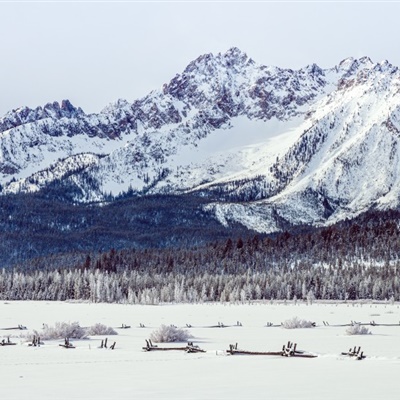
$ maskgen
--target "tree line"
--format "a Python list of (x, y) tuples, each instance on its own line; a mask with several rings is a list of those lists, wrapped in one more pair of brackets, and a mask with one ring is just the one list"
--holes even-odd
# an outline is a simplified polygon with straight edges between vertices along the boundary
[(333, 226), (311, 230), (304, 228), (267, 237), (255, 236), (231, 238), (193, 247), (167, 248), (133, 248), (103, 252), (92, 252), (39, 258), (12, 269), (4, 269), (0, 276), (0, 299), (87, 300), (97, 302), (122, 302), (146, 304), (155, 304), (161, 302), (248, 301), (256, 300), (329, 299), (345, 300), (368, 299), (383, 300), (393, 298), (400, 301), (400, 231), (397, 223), (400, 213), (396, 211), (367, 213), (352, 221), (344, 221)]
[(0, 274), (0, 300), (76, 300), (96, 302), (143, 304), (157, 304), (163, 302), (187, 302), (191, 303), (214, 302), (243, 302), (259, 300), (305, 300), (322, 299), (326, 300), (389, 299), (399, 300), (400, 280), (398, 272), (400, 264), (388, 266), (346, 265), (339, 268), (331, 266), (301, 267), (290, 269), (271, 268), (264, 271), (247, 270), (240, 273), (210, 273), (205, 271), (200, 274), (190, 270), (185, 273), (126, 270), (122, 272), (112, 272), (96, 269), (87, 271), (83, 269), (21, 272), (2, 270)]

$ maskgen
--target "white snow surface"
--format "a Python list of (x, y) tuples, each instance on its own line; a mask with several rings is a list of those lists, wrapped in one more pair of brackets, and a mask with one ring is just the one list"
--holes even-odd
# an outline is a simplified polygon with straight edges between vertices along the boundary
[[(400, 71), (388, 62), (373, 63), (368, 57), (346, 59), (333, 68), (323, 70), (314, 64), (296, 71), (259, 65), (238, 49), (234, 48), (223, 54), (201, 56), (162, 88), (131, 104), (122, 99), (108, 106), (99, 114), (87, 115), (67, 102), (33, 110), (25, 108), (8, 113), (0, 121), (0, 182), (3, 194), (39, 190), (54, 180), (65, 179), (79, 187), (83, 195), (75, 201), (104, 201), (108, 194), (118, 195), (131, 189), (148, 193), (181, 193), (201, 190), (206, 191), (218, 185), (238, 203), (218, 202), (207, 206), (223, 224), (234, 220), (260, 232), (273, 232), (277, 226), (274, 214), (293, 224), (324, 225), (355, 216), (371, 208), (385, 209), (399, 207), (400, 200)], [(240, 198), (247, 191), (257, 193), (249, 200)], [(88, 185), (86, 175), (94, 184)]]
[[(0, 384), (1, 398), (9, 400), (83, 399), (88, 400), (135, 399), (299, 399), (355, 399), (370, 400), (379, 398), (398, 400), (398, 374), (400, 363), (400, 326), (371, 326), (371, 335), (347, 336), (345, 327), (334, 327), (333, 324), (345, 324), (354, 321), (398, 324), (400, 319), (399, 304), (375, 304), (369, 301), (344, 304), (315, 302), (311, 305), (289, 302), (285, 304), (272, 302), (248, 304), (189, 304), (148, 306), (138, 305), (16, 301), (0, 303), (0, 328), (25, 325), (27, 330), (0, 330), (0, 339), (9, 336), (16, 346), (0, 346)], [(64, 340), (46, 341), (41, 347), (29, 347), (24, 336), (35, 330), (40, 331), (43, 323), (53, 326), (55, 322), (76, 322), (85, 327), (100, 323), (117, 328), (123, 324), (130, 325), (131, 329), (117, 329), (119, 335), (107, 337), (109, 344), (116, 340), (116, 350), (98, 348), (103, 337), (91, 337), (85, 340), (71, 340), (76, 349), (66, 349), (59, 346)], [(194, 343), (204, 349), (205, 353), (187, 354), (181, 351), (144, 352), (142, 348), (152, 332), (163, 324), (184, 327), (189, 324)], [(229, 344), (237, 343), (240, 349), (258, 351), (278, 351), (289, 341), (297, 343), (297, 348), (316, 354), (318, 358), (308, 359), (270, 356), (226, 355)], [(293, 317), (316, 322), (316, 328), (298, 329), (286, 329), (279, 327), (265, 327), (268, 322), (278, 324)], [(340, 354), (359, 345), (367, 358), (360, 362)], [(226, 328), (209, 328), (219, 322), (226, 324)], [(323, 321), (328, 321), (331, 326), (324, 326)], [(238, 320), (243, 326), (235, 326)]]

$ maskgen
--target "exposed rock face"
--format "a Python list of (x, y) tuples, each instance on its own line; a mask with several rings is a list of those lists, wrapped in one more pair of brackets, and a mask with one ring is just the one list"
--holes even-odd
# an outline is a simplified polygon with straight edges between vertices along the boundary
[(67, 100), (51, 103), (35, 109), (23, 108), (9, 112), (0, 121), (0, 179), (3, 193), (38, 190), (57, 180), (81, 188), (75, 201), (103, 201), (110, 192), (114, 195), (127, 191), (141, 193), (178, 193), (192, 190), (213, 200), (209, 207), (222, 222), (237, 221), (260, 231), (275, 230), (277, 220), (292, 223), (322, 224), (355, 215), (371, 207), (398, 208), (400, 195), (399, 135), (400, 131), (400, 72), (386, 61), (375, 65), (368, 57), (344, 60), (333, 68), (324, 70), (314, 64), (297, 71), (259, 65), (236, 47), (223, 54), (206, 54), (193, 61), (160, 90), (155, 91), (131, 104), (122, 99), (108, 106), (99, 114), (86, 114)]

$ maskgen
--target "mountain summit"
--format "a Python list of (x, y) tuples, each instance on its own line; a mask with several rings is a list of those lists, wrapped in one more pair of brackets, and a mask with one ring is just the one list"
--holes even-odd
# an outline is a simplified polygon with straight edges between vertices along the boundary
[(374, 63), (367, 57), (346, 59), (329, 69), (323, 69), (314, 64), (295, 70), (259, 65), (239, 49), (233, 48), (224, 53), (203, 55), (191, 62), (181, 74), (148, 95), (131, 103), (121, 100), (109, 105), (100, 114), (87, 114), (67, 101), (50, 103), (36, 109), (22, 108), (9, 112), (0, 119), (0, 172), (1, 194), (40, 191), (57, 184), (70, 192), (74, 202), (103, 202), (121, 194), (136, 195), (193, 193), (209, 200), (206, 206), (224, 226), (236, 222), (261, 232), (271, 232), (279, 229), (279, 223), (322, 225), (353, 217), (372, 208), (387, 209), (399, 207), (400, 194), (400, 74), (398, 68), (388, 62)]

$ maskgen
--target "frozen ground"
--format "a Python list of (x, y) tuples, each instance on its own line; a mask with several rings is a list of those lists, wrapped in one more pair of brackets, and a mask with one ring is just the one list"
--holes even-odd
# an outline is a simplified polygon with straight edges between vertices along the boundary
[[(1, 302), (0, 307), (0, 328), (26, 325), (28, 331), (0, 330), (0, 340), (10, 335), (16, 346), (0, 346), (0, 387), (1, 399), (9, 400), (82, 399), (272, 399), (399, 399), (398, 380), (400, 368), (400, 325), (391, 327), (380, 326), (370, 327), (371, 335), (347, 336), (345, 327), (323, 326), (323, 320), (332, 324), (344, 324), (353, 321), (400, 324), (399, 304), (329, 304), (315, 303), (311, 305), (278, 304), (226, 305), (221, 304), (144, 306), (134, 305), (65, 303), (59, 302)], [(58, 346), (61, 341), (47, 341), (40, 348), (28, 346), (20, 335), (42, 327), (43, 322), (51, 326), (56, 322), (71, 322), (78, 321), (83, 326), (89, 326), (99, 322), (115, 328), (124, 324), (131, 325), (131, 329), (118, 329), (118, 336), (109, 336), (109, 342), (117, 341), (116, 350), (98, 348), (103, 337), (72, 341), (77, 348), (68, 350)], [(173, 324), (181, 328), (189, 324), (194, 343), (205, 349), (206, 353), (188, 354), (181, 352), (144, 352), (145, 339), (162, 324)], [(266, 356), (227, 356), (224, 351), (233, 343), (239, 342), (239, 348), (250, 350), (277, 351), (289, 340), (298, 343), (298, 348), (318, 354), (317, 358), (307, 359)], [(316, 322), (316, 328), (290, 330), (279, 327), (266, 327), (267, 321), (276, 324), (295, 316)], [(339, 354), (353, 346), (360, 346), (368, 357), (360, 362)], [(220, 322), (233, 326), (238, 320), (243, 327), (207, 328)], [(140, 328), (141, 323), (147, 327)]]

